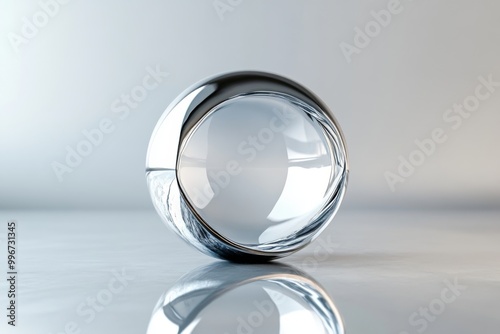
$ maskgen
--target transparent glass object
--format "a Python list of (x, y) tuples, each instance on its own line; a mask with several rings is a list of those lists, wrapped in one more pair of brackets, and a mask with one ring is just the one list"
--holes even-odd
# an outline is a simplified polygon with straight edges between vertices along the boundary
[(147, 330), (147, 334), (174, 333), (196, 334), (201, 333), (274, 333), (301, 334), (305, 333), (326, 334), (344, 334), (344, 326), (338, 310), (325, 290), (311, 278), (292, 267), (281, 265), (257, 265), (251, 266), (217, 263), (189, 272), (161, 297), (153, 311)]
[(205, 253), (236, 261), (259, 261), (287, 255), (310, 243), (333, 217), (339, 206), (346, 188), (348, 172), (344, 139), (334, 118), (321, 101), (304, 88), (284, 78), (262, 73), (246, 72), (231, 74), (211, 79), (190, 88), (169, 107), (155, 129), (148, 152), (147, 165), (147, 178), (154, 205), (162, 218), (183, 238)]

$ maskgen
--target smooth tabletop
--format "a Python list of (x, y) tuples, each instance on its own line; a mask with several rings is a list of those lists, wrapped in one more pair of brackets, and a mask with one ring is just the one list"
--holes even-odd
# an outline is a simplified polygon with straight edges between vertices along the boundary
[[(295, 254), (274, 263), (288, 265), (316, 281), (329, 295), (341, 316), (346, 332), (351, 334), (466, 333), (499, 334), (500, 323), (500, 211), (355, 211), (341, 210), (333, 222), (311, 245)], [(0, 211), (0, 269), (7, 268), (6, 238), (8, 220), (17, 220), (17, 327), (7, 326), (6, 310), (8, 286), (5, 278), (1, 280), (0, 291), (1, 315), (1, 333), (45, 334), (74, 333), (146, 333), (155, 306), (163, 294), (173, 287), (179, 278), (212, 263), (223, 262), (199, 253), (186, 244), (164, 225), (155, 211)], [(223, 266), (237, 279), (241, 266), (228, 264)], [(212, 321), (224, 323), (233, 315), (215, 314)], [(262, 328), (252, 328), (247, 333), (264, 333)], [(7, 270), (1, 274), (7, 276)]]

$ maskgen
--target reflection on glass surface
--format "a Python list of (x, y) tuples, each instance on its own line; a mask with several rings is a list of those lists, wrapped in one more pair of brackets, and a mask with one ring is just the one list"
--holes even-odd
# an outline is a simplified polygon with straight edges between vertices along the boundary
[(328, 137), (319, 122), (304, 111), (300, 103), (280, 95), (259, 93), (234, 98), (218, 105), (200, 124), (186, 140), (179, 158), (178, 169), (179, 183), (200, 217), (225, 237), (242, 244), (255, 244), (273, 242), (289, 235), (307, 226), (328, 202), (334, 188), (331, 183), (335, 175), (333, 158)]
[(323, 333), (339, 334), (344, 333), (342, 320), (332, 301), (323, 288), (311, 278), (293, 267), (275, 264), (257, 265), (239, 265), (218, 262), (189, 272), (161, 297), (153, 312), (148, 328), (147, 334), (165, 334), (169, 333), (252, 334), (264, 333), (269, 334), (310, 333), (319, 334)]

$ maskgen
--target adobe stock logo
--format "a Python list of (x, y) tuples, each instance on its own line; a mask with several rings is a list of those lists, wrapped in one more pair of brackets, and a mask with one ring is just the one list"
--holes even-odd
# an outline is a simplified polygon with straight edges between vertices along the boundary
[[(359, 55), (363, 49), (369, 46), (373, 39), (380, 35), (382, 31), (390, 25), (394, 17), (402, 13), (405, 7), (403, 5), (400, 0), (389, 0), (385, 8), (377, 11), (373, 10), (369, 12), (372, 19), (365, 23), (365, 25), (361, 28), (357, 26), (354, 27), (354, 33), (353, 42), (349, 43), (342, 41), (339, 45), (340, 49), (346, 60), (350, 64), (354, 55)], [(412, 0), (406, 0), (411, 2)]]
[(195, 188), (192, 193), (193, 203), (196, 207), (202, 209), (206, 207), (214, 197), (218, 196), (222, 190), (226, 189), (231, 182), (232, 178), (241, 174), (243, 170), (241, 162), (243, 158), (247, 163), (251, 163), (258, 157), (259, 153), (266, 149), (275, 139), (278, 134), (286, 130), (297, 116), (289, 109), (285, 107), (273, 110), (274, 115), (266, 126), (260, 129), (254, 134), (248, 136), (239, 142), (235, 147), (239, 160), (230, 160), (226, 162), (223, 169), (219, 170), (212, 170), (208, 171), (208, 180), (210, 181), (200, 188)]
[(231, 12), (233, 12), (236, 7), (240, 5), (243, 1), (244, 0), (214, 0), (213, 5), (214, 8), (218, 16), (221, 21), (224, 21), (226, 13)]
[[(254, 310), (245, 316), (238, 316), (237, 319), (238, 325), (236, 331), (237, 334), (252, 334), (258, 328), (262, 326), (267, 318), (271, 317), (275, 310), (274, 306), (271, 302), (267, 300), (259, 301), (256, 300), (252, 303), (254, 307)], [(231, 334), (226, 331), (224, 334)]]
[(50, 334), (80, 334), (88, 332), (85, 327), (89, 324), (93, 322), (98, 318), (100, 313), (104, 311), (117, 297), (120, 294), (137, 278), (128, 274), (126, 268), (122, 268), (121, 271), (115, 270), (111, 271), (112, 276), (108, 281), (105, 287), (93, 294), (89, 295), (76, 307), (74, 316), (71, 318), (58, 329), (49, 333)]
[[(447, 133), (451, 131), (443, 127), (437, 127), (430, 131), (430, 136), (422, 139), (415, 139), (413, 144), (417, 147), (405, 156), (401, 155), (398, 158), (398, 167), (394, 172), (390, 171), (385, 171), (384, 176), (388, 185), (392, 192), (396, 192), (396, 185), (404, 182), (415, 173), (417, 169), (423, 165), (427, 160), (437, 152), (439, 147), (447, 141), (449, 137)], [(465, 97), (461, 103), (456, 103), (450, 108), (443, 112), (442, 117), (445, 124), (455, 131), (461, 127), (464, 121), (472, 116), (480, 108), (481, 103), (489, 99), (500, 86), (500, 82), (494, 80), (493, 75), (491, 74), (486, 77), (482, 76), (478, 77), (478, 83), (475, 88), (474, 93)]]
[(148, 65), (145, 69), (146, 73), (139, 84), (135, 85), (128, 91), (123, 93), (111, 103), (110, 110), (115, 119), (108, 117), (101, 118), (96, 126), (82, 130), (80, 140), (74, 145), (65, 145), (66, 153), (64, 159), (52, 161), (51, 166), (53, 171), (59, 182), (63, 182), (65, 175), (71, 173), (83, 163), (85, 159), (91, 155), (115, 130), (119, 124), (129, 118), (132, 114), (149, 95), (154, 90), (158, 88), (165, 80), (168, 77), (169, 73), (162, 70), (158, 64), (154, 67)]
[(22, 25), (20, 30), (20, 34), (12, 32), (8, 33), (7, 37), (12, 47), (17, 54), (20, 50), (20, 47), (27, 44), (39, 34), (40, 30), (47, 26), (51, 19), (58, 15), (62, 6), (68, 3), (72, 0), (42, 0), (38, 2), (40, 9), (34, 13), (31, 17), (24, 16), (22, 19)]
[(433, 299), (425, 305), (420, 307), (408, 316), (408, 324), (412, 327), (405, 331), (398, 332), (400, 334), (423, 333), (428, 329), (430, 325), (438, 319), (449, 307), (452, 303), (456, 302), (465, 290), (467, 290), (467, 286), (463, 285), (458, 282), (458, 277), (452, 281), (448, 279), (444, 281), (445, 286), (441, 291), (438, 297)]

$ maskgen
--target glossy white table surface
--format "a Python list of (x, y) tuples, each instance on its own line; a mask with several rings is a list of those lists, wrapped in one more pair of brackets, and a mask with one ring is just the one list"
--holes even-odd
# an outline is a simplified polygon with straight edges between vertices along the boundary
[[(278, 261), (301, 270), (325, 288), (342, 316), (346, 332), (351, 334), (450, 333), (500, 334), (500, 211), (350, 211), (341, 209), (335, 220), (314, 243), (294, 255)], [(6, 267), (5, 243), (8, 219), (15, 219), (18, 223), (18, 272), (17, 327), (7, 326), (5, 314), (7, 289), (6, 280), (2, 278), (0, 288), (1, 314), (0, 333), (47, 333), (146, 333), (153, 308), (162, 294), (170, 289), (180, 277), (200, 266), (218, 261), (195, 251), (164, 226), (155, 212), (151, 211), (4, 211), (0, 212), (0, 269)], [(116, 286), (106, 305), (90, 311), (88, 301), (109, 289), (110, 282)], [(228, 315), (220, 314), (213, 321), (225, 322)], [(262, 333), (259, 328), (253, 328), (252, 333)], [(116, 275), (121, 276), (121, 281), (113, 280)], [(7, 276), (5, 268), (0, 275)]]

